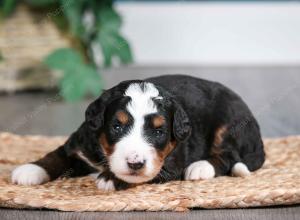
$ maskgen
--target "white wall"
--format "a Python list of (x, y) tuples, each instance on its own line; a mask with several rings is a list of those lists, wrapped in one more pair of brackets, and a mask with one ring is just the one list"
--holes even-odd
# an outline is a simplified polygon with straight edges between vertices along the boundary
[(282, 64), (287, 65), (300, 63), (300, 3), (295, 2), (279, 3), (254, 2), (240, 3), (235, 3), (231, 2), (225, 3), (188, 3), (182, 1), (170, 3), (142, 3), (138, 2), (124, 3), (117, 3), (117, 8), (122, 15), (124, 20), (123, 33), (129, 39), (133, 49), (136, 63), (141, 64), (215, 64), (219, 65), (252, 64)]

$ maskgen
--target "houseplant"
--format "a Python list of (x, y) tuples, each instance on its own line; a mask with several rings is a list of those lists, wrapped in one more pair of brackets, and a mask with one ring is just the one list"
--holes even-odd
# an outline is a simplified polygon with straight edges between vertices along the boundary
[(121, 18), (114, 8), (112, 0), (24, 0), (20, 1), (16, 0), (3, 0), (0, 4), (1, 22), (5, 21), (9, 16), (13, 16), (14, 11), (19, 4), (27, 5), (31, 10), (40, 10), (44, 15), (44, 20), (55, 23), (57, 28), (69, 39), (71, 48), (60, 48), (50, 53), (44, 60), (44, 64), (52, 69), (61, 71), (63, 73), (58, 85), (62, 96), (69, 101), (75, 101), (80, 99), (89, 94), (96, 96), (101, 93), (102, 87), (101, 73), (103, 68), (110, 67), (116, 59), (125, 64), (132, 62), (132, 56), (130, 47), (127, 41), (120, 33), (120, 29), (122, 22)]

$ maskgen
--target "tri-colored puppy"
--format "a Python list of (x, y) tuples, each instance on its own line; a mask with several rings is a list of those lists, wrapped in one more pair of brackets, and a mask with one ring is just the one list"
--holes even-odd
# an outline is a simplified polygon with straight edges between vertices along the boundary
[(64, 145), (37, 161), (17, 167), (12, 174), (12, 181), (17, 184), (26, 185), (32, 185), (41, 184), (55, 179), (67, 173), (74, 177), (98, 172), (97, 187), (103, 190), (118, 190), (144, 183), (161, 183), (173, 180), (196, 180), (212, 178), (223, 175), (245, 176), (261, 167), (264, 162), (265, 156), (259, 127), (255, 119), (247, 106), (238, 95), (221, 84), (187, 76), (179, 75), (170, 75), (141, 80), (125, 81), (106, 91), (96, 100), (90, 104), (86, 111), (86, 119), (77, 131), (73, 133)]

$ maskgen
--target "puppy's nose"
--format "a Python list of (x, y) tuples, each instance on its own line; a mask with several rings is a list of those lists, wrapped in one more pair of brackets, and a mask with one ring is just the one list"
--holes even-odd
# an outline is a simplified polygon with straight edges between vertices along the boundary
[(146, 162), (141, 162), (131, 163), (127, 162), (129, 168), (133, 170), (138, 170), (144, 167), (145, 163)]

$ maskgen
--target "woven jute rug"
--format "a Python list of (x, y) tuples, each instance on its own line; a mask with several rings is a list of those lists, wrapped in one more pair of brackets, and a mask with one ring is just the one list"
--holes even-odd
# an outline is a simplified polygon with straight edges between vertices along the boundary
[(144, 185), (123, 191), (105, 193), (96, 188), (93, 177), (73, 178), (64, 178), (43, 185), (30, 187), (13, 185), (10, 180), (10, 172), (17, 165), (37, 159), (58, 146), (65, 141), (65, 137), (23, 136), (19, 136), (7, 133), (0, 133), (0, 206), (15, 208), (41, 208), (56, 209), (66, 211), (130, 211), (134, 210), (161, 211), (165, 210), (182, 211), (197, 207), (206, 208), (232, 208), (266, 206), (294, 204), (300, 203), (300, 136), (265, 140), (265, 145), (267, 160), (262, 169), (245, 178), (235, 177), (221, 177), (204, 181), (178, 181), (155, 185)]

